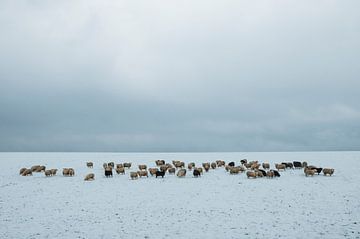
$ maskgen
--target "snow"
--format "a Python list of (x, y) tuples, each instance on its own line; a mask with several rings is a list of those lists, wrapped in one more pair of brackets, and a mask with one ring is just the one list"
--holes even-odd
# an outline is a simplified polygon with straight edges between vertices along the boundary
[[(360, 238), (360, 172), (360, 152), (299, 152), (277, 153), (272, 153), (0, 153), (0, 238), (326, 238)], [(273, 169), (274, 163), (298, 161), (306, 161), (312, 165), (335, 168), (335, 174), (330, 177), (321, 176), (305, 177), (302, 170), (287, 170), (281, 174), (281, 178), (271, 179), (262, 178), (254, 179), (247, 179), (245, 174), (230, 175), (222, 168), (211, 170), (200, 178), (193, 178), (189, 170), (185, 178), (179, 178), (173, 175), (167, 175), (162, 179), (153, 177), (129, 180), (129, 172), (136, 170), (139, 163), (155, 167), (155, 160), (162, 159), (167, 161), (178, 160), (199, 164), (222, 159), (227, 162), (235, 161), (237, 165), (244, 159), (270, 162)], [(126, 175), (116, 175), (112, 178), (104, 178), (102, 163), (112, 161), (116, 163), (133, 162), (132, 170), (127, 170)], [(43, 173), (34, 173), (34, 176), (25, 177), (19, 176), (19, 169), (37, 164), (59, 169), (57, 177), (45, 177)], [(74, 167), (75, 177), (63, 177), (61, 173), (63, 167)], [(95, 181), (85, 182), (83, 179), (86, 173), (95, 173)], [(94, 168), (89, 170), (86, 166), (87, 161), (94, 161)]]

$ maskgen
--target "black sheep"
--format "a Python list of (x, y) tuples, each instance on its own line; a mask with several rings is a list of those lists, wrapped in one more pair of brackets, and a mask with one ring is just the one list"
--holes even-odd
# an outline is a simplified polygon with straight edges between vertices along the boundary
[(105, 169), (105, 176), (108, 177), (112, 177), (113, 175), (111, 167), (110, 169)]
[(194, 169), (193, 174), (194, 177), (200, 177), (200, 173), (201, 174), (199, 170), (198, 169)]
[(296, 169), (302, 168), (302, 163), (298, 161), (293, 161), (293, 164)]
[(233, 162), (231, 162), (227, 165), (233, 167), (235, 166), (235, 163)]
[(258, 170), (262, 173), (262, 174), (265, 178), (266, 176), (266, 171), (261, 169)]
[(323, 168), (316, 168), (317, 173), (318, 175), (322, 172)]
[(165, 171), (157, 171), (156, 174), (156, 179), (159, 175), (160, 176), (163, 178), (165, 174)]
[(275, 177), (280, 177), (280, 173), (276, 170), (272, 170), (274, 174)]

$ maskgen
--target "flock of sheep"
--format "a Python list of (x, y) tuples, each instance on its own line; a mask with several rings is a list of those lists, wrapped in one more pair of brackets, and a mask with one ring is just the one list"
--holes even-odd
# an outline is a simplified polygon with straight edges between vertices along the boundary
[[(222, 167), (231, 174), (247, 173), (246, 174), (248, 178), (257, 178), (268, 177), (266, 178), (280, 177), (279, 171), (284, 171), (287, 169), (304, 169), (305, 177), (310, 176), (319, 175), (322, 171), (325, 176), (329, 175), (330, 176), (334, 173), (334, 169), (330, 168), (322, 168), (314, 166), (308, 166), (307, 162), (300, 162), (296, 161), (292, 162), (284, 162), (279, 164), (275, 163), (275, 169), (270, 169), (270, 164), (265, 162), (261, 164), (257, 161), (252, 161), (248, 162), (246, 159), (242, 159), (239, 166), (235, 166), (235, 162), (230, 162), (227, 164), (222, 160), (218, 160), (215, 162), (210, 163), (208, 162), (204, 163), (200, 166), (196, 166), (193, 162), (187, 164), (187, 170), (185, 166), (185, 162), (172, 160), (172, 163), (166, 163), (165, 160), (155, 160), (156, 167), (149, 168), (144, 164), (138, 165), (138, 171), (130, 171), (130, 179), (137, 179), (143, 177), (148, 177), (149, 175), (157, 177), (164, 177), (166, 173), (171, 174), (175, 174), (179, 177), (185, 177), (188, 171), (192, 172), (194, 177), (200, 177), (205, 172)], [(105, 177), (113, 177), (113, 169), (118, 174), (125, 174), (125, 170), (129, 170), (133, 164), (128, 162), (115, 165), (114, 161), (109, 163), (104, 163), (103, 166)], [(20, 168), (20, 175), (25, 176), (31, 176), (34, 172), (39, 173), (43, 172), (47, 177), (56, 175), (58, 169), (46, 169), (46, 167), (41, 165), (36, 165), (29, 168)], [(72, 168), (63, 168), (63, 176), (74, 176), (76, 171)], [(87, 181), (95, 180), (95, 173), (88, 173), (83, 180)], [(86, 165), (89, 168), (93, 168), (93, 162), (87, 162)]]

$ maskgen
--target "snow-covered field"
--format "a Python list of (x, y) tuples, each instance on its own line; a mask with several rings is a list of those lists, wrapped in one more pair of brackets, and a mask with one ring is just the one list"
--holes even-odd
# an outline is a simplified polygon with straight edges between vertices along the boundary
[[(360, 152), (290, 152), (286, 153), (111, 153), (0, 153), (0, 238), (167, 238), (360, 238)], [(193, 178), (189, 171), (185, 178), (178, 178), (173, 175), (167, 175), (162, 179), (153, 177), (129, 180), (129, 171), (124, 175), (116, 175), (112, 178), (104, 178), (102, 164), (106, 162), (133, 162), (132, 172), (140, 163), (155, 166), (155, 159), (174, 160), (199, 163), (222, 159), (227, 162), (235, 161), (238, 165), (243, 158), (250, 160), (269, 161), (273, 169), (275, 162), (292, 161), (306, 161), (315, 166), (335, 168), (335, 174), (331, 177), (319, 176), (305, 177), (302, 170), (285, 170), (280, 178), (272, 179), (261, 178), (248, 180), (244, 174), (230, 176), (222, 167), (204, 174), (201, 178)], [(31, 177), (19, 177), (19, 169), (37, 164), (59, 169), (58, 175), (46, 178), (43, 173), (36, 173)], [(60, 170), (64, 167), (73, 167), (76, 173), (75, 177), (63, 177)], [(91, 172), (95, 173), (95, 181), (87, 182), (83, 181), (84, 175)], [(88, 169), (85, 164), (86, 160), (94, 162), (94, 169)]]

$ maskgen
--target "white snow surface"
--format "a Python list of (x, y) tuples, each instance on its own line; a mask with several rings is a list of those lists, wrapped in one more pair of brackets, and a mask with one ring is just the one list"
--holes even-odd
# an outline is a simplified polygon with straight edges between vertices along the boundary
[[(360, 152), (317, 152), (255, 153), (250, 153), (0, 153), (0, 238), (193, 238), (360, 238)], [(281, 171), (281, 178), (271, 179), (262, 178), (247, 179), (245, 174), (231, 175), (222, 168), (211, 170), (200, 178), (194, 178), (191, 171), (183, 178), (168, 174), (162, 179), (153, 177), (130, 180), (129, 171), (137, 171), (137, 164), (146, 164), (150, 167), (155, 166), (155, 160), (163, 159), (167, 162), (180, 159), (186, 163), (194, 162), (198, 165), (204, 162), (212, 162), (220, 158), (227, 162), (234, 161), (238, 166), (244, 158), (261, 162), (270, 162), (273, 169), (275, 163), (298, 161), (305, 161), (314, 166), (335, 168), (334, 176), (323, 176), (305, 177), (302, 169)], [(132, 168), (123, 175), (114, 174), (114, 178), (105, 178), (102, 163), (112, 161), (116, 163), (132, 162)], [(19, 169), (37, 164), (44, 165), (48, 168), (59, 168), (58, 175), (53, 177), (45, 177), (44, 173), (36, 173), (32, 176), (24, 177), (19, 175)], [(63, 167), (74, 167), (75, 177), (64, 177), (61, 172)], [(83, 180), (85, 175), (90, 172), (95, 173), (95, 180), (88, 182)], [(90, 169), (85, 166), (87, 161), (94, 161), (94, 168)]]

